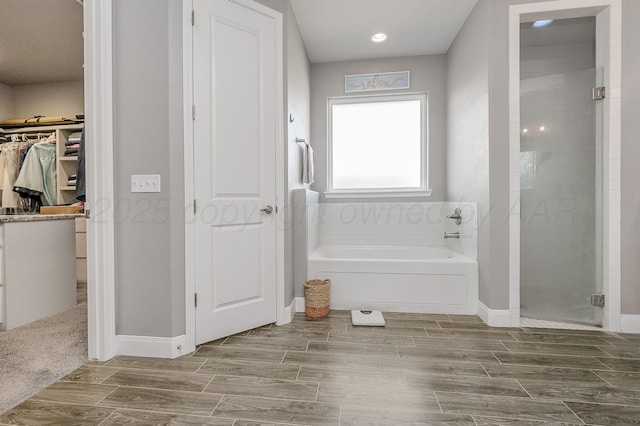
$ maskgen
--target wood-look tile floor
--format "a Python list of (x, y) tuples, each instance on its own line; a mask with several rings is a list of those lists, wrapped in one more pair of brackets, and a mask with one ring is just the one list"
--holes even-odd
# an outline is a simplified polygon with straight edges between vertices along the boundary
[(621, 425), (640, 424), (640, 336), (590, 331), (487, 327), (478, 317), (385, 313), (386, 328), (352, 327), (348, 311), (334, 311), (323, 320), (309, 320), (299, 314), (290, 325), (264, 327), (200, 346), (195, 353), (173, 360), (119, 356), (105, 363), (90, 362), (0, 417), (1, 425), (135, 425), (267, 425), (271, 424), (348, 425), (395, 425), (412, 424), (435, 425)]

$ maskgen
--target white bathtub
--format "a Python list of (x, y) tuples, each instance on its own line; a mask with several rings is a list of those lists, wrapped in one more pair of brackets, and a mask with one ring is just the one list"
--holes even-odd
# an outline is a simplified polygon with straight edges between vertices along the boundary
[(478, 266), (476, 261), (444, 247), (378, 246), (336, 245), (338, 246), (320, 246), (309, 258), (307, 271), (308, 279), (331, 279), (331, 309), (377, 309), (386, 311), (455, 314), (476, 314), (478, 299)]

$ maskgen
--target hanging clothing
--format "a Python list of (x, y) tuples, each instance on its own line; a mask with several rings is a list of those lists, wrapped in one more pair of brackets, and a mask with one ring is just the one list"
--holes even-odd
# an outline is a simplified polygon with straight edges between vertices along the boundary
[(19, 173), (19, 151), (21, 143), (19, 142), (12, 142), (1, 145), (2, 152), (0, 155), (0, 160), (3, 164), (4, 170), (2, 192), (2, 208), (18, 209), (20, 196), (12, 190)]
[(25, 198), (35, 198), (39, 197), (42, 205), (48, 206), (57, 205), (56, 150), (56, 144), (46, 143), (36, 143), (28, 152), (18, 177), (12, 189)]

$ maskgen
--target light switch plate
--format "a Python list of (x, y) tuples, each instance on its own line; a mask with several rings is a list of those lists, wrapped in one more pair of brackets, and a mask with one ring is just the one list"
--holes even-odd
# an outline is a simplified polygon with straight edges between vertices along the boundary
[(131, 193), (152, 193), (161, 192), (161, 184), (160, 175), (131, 175)]

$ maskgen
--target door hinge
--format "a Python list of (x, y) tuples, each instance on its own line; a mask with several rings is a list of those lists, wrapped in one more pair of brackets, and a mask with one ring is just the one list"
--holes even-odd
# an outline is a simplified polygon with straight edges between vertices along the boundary
[(198, 297), (197, 293), (194, 293), (194, 304), (196, 308), (198, 305)]
[(194, 216), (197, 212), (197, 200), (194, 199), (193, 202), (193, 208)]
[(604, 87), (594, 87), (592, 90), (592, 100), (603, 100), (606, 96), (606, 87), (602, 86)]
[(90, 219), (90, 209), (85, 209), (85, 217), (86, 219)]
[(192, 10), (191, 17), (191, 21), (193, 27), (195, 24), (195, 10)]
[(605, 295), (603, 294), (592, 294), (591, 297), (591, 303), (593, 306), (604, 307), (605, 305)]
[(196, 109), (195, 105), (192, 105), (192, 120), (195, 120), (196, 110)]

